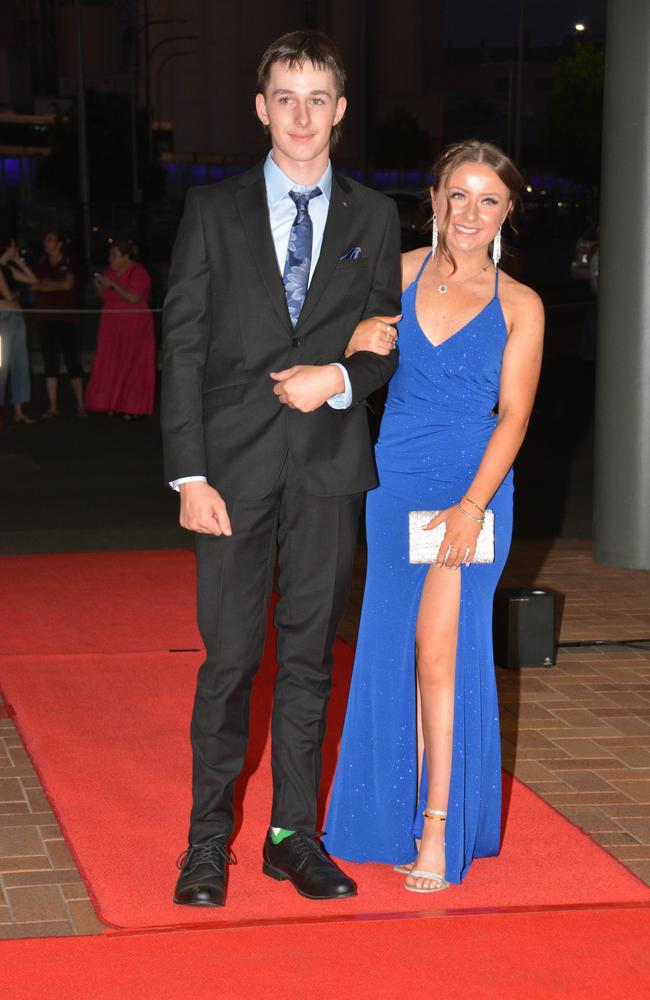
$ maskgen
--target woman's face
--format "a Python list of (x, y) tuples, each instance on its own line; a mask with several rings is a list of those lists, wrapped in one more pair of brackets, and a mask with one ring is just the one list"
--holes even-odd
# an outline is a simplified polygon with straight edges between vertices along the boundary
[(432, 191), (432, 203), (440, 228), (448, 215), (447, 242), (452, 251), (468, 252), (488, 247), (505, 219), (512, 204), (509, 191), (493, 169), (484, 163), (467, 163), (462, 164), (444, 179), (438, 192)]
[(118, 271), (118, 272), (124, 269), (129, 263), (129, 257), (121, 252), (117, 246), (112, 246), (109, 253), (109, 263), (113, 270)]

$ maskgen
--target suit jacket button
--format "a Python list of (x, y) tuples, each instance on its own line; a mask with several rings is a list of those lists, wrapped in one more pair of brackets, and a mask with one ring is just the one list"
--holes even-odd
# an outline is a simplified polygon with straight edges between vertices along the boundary
[(302, 345), (302, 340), (299, 338), (294, 338), (293, 340), (293, 344), (294, 348), (298, 348)]

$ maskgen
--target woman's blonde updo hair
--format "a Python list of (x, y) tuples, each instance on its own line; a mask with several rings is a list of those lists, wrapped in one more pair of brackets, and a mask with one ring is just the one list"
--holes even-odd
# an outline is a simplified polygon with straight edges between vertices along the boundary
[[(433, 190), (437, 195), (446, 179), (459, 167), (466, 163), (480, 163), (491, 167), (508, 190), (511, 204), (507, 217), (512, 229), (516, 232), (512, 222), (513, 213), (518, 202), (523, 182), (523, 178), (514, 163), (500, 148), (493, 144), (473, 139), (452, 144), (444, 149), (433, 166)], [(450, 200), (447, 194), (447, 212), (439, 230), (438, 248), (453, 266), (452, 273), (456, 271), (457, 265), (447, 243), (447, 234), (450, 215)]]

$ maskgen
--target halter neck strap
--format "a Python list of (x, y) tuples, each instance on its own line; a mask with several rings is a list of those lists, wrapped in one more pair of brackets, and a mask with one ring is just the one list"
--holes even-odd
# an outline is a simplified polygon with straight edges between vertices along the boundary
[(417, 285), (424, 270), (427, 264), (433, 255), (431, 250), (425, 257), (417, 274), (414, 284)]

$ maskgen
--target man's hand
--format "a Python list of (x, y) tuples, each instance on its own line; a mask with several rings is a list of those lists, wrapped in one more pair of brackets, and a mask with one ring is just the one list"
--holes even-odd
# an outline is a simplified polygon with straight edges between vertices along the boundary
[(314, 411), (324, 404), (330, 397), (344, 391), (345, 385), (341, 370), (335, 365), (297, 365), (279, 372), (271, 372), (269, 376), (277, 382), (273, 390), (281, 403), (306, 413)]
[(219, 493), (206, 483), (196, 481), (181, 484), (179, 488), (181, 497), (180, 512), (180, 523), (183, 528), (191, 531), (219, 536), (232, 536), (232, 530), (225, 503)]

